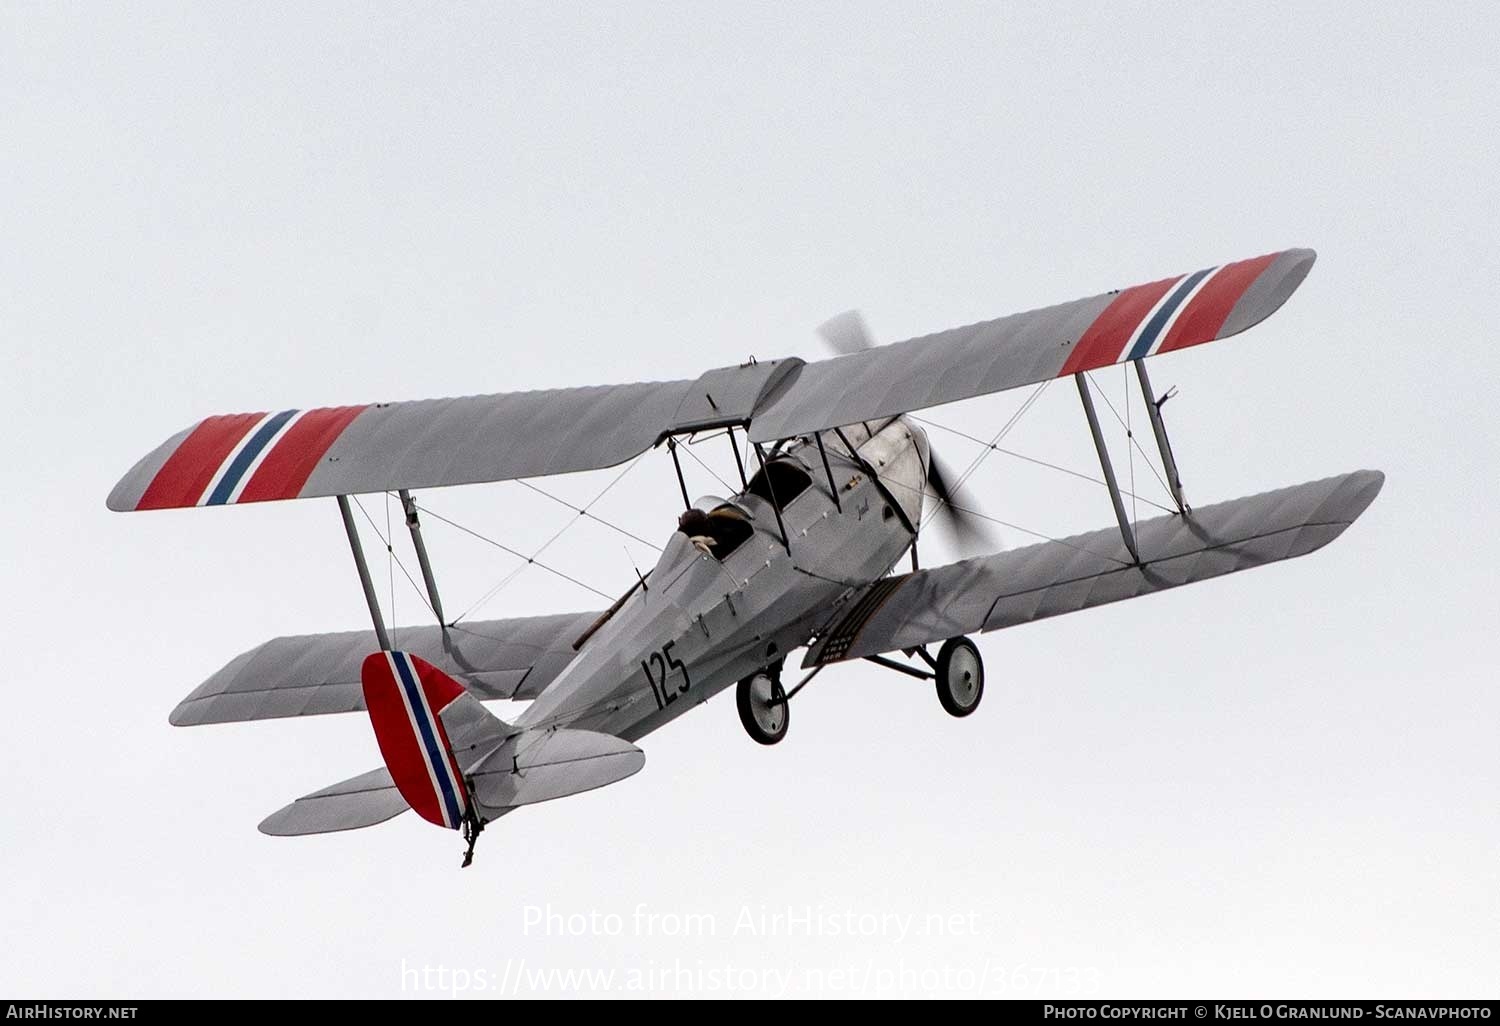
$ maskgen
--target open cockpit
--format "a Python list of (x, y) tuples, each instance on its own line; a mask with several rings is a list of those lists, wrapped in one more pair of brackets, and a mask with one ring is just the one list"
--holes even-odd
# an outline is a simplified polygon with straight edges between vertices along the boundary
[(782, 510), (811, 486), (812, 480), (808, 472), (797, 459), (784, 455), (773, 458), (750, 479), (745, 493), (761, 498), (778, 510)]
[(698, 504), (682, 513), (678, 519), (678, 531), (686, 536), (691, 544), (700, 551), (722, 561), (754, 535), (754, 529), (749, 514), (737, 504), (710, 498), (699, 500)]
[(728, 501), (713, 497), (702, 498), (679, 516), (677, 528), (700, 552), (723, 561), (754, 535), (752, 508), (763, 503), (778, 514), (812, 486), (812, 477), (799, 460), (785, 453), (768, 460), (750, 479), (745, 490), (737, 499)]

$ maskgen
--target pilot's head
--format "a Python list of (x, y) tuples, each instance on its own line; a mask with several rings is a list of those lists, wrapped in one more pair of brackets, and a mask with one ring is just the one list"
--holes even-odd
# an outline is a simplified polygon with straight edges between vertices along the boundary
[(690, 508), (680, 515), (678, 521), (678, 530), (690, 536), (702, 534), (709, 525), (709, 516), (703, 511), (696, 508)]

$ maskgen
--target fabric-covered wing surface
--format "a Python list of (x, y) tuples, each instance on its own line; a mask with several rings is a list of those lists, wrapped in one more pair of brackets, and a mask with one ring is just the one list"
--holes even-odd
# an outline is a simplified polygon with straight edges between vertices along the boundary
[(768, 441), (921, 409), (1224, 338), (1249, 328), (1274, 312), (1302, 282), (1316, 257), (1310, 249), (1292, 249), (813, 363), (791, 358), (710, 370), (695, 379), (210, 417), (169, 439), (135, 465), (111, 492), (106, 504), (114, 510), (174, 508), (411, 489), (533, 477), (609, 467), (632, 457), (668, 434), (748, 422), (753, 440)]
[(1143, 565), (1134, 567), (1116, 528), (877, 581), (849, 603), (848, 610), (809, 652), (804, 665), (841, 661), (922, 645), (961, 635), (994, 630), (1159, 591), (1310, 553), (1334, 540), (1371, 504), (1383, 485), (1384, 475), (1373, 470), (1357, 472), (1205, 507), (1183, 517), (1170, 515), (1137, 524), (1136, 532)]
[(329, 408), (212, 416), (177, 434), (137, 463), (113, 489), (106, 504), (116, 511), (219, 505), (501, 481), (597, 469), (622, 463), (656, 443), (665, 434), (745, 422), (803, 361), (786, 358), (711, 370), (689, 380), (587, 387)]
[(801, 366), (788, 387), (758, 411), (750, 431), (754, 440), (767, 441), (930, 407), (1225, 338), (1253, 326), (1277, 310), (1304, 279), (1316, 257), (1311, 249), (1291, 249), (1071, 302), (957, 328)]
[(610, 466), (626, 460), (652, 445), (673, 417), (690, 381), (569, 389), (211, 417), (174, 436), (139, 462), (112, 491), (106, 505), (116, 511), (214, 505), (494, 481)]
[[(170, 722), (180, 726), (359, 711), (364, 708), (360, 677), (361, 661), (379, 647), (371, 630), (274, 638), (238, 656), (197, 688), (172, 711)], [(397, 628), (391, 632), (393, 646), (423, 657), (457, 679), (480, 699), (534, 698), (573, 657), (572, 643), (599, 615), (598, 611), (457, 624), (445, 632), (437, 626)]]

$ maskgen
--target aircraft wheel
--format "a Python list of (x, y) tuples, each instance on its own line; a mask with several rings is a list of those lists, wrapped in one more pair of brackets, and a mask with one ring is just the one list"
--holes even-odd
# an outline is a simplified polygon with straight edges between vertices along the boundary
[(977, 647), (966, 636), (946, 640), (936, 657), (935, 680), (937, 695), (945, 711), (955, 717), (964, 717), (974, 712), (982, 699), (984, 687), (984, 674), (983, 661)]
[(785, 736), (789, 723), (789, 705), (779, 679), (764, 671), (759, 671), (743, 679), (738, 683), (736, 696), (738, 712), (743, 726), (752, 739), (762, 745), (775, 745)]

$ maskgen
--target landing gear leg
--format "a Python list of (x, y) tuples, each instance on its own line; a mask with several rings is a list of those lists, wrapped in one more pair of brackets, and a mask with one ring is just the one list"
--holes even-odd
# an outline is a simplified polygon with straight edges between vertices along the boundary
[(940, 649), (934, 665), (935, 683), (938, 698), (945, 711), (955, 717), (965, 717), (974, 712), (982, 699), (984, 687), (984, 670), (982, 658), (976, 646), (966, 636), (947, 640)]
[(775, 745), (785, 736), (789, 723), (789, 703), (780, 681), (779, 667), (756, 672), (739, 681), (736, 692), (736, 703), (742, 724), (752, 740), (762, 745)]

